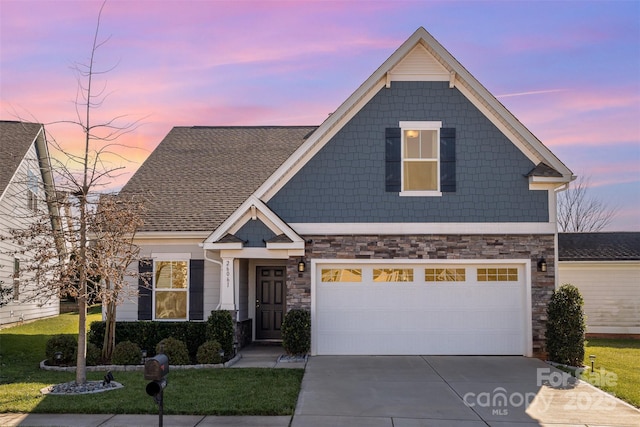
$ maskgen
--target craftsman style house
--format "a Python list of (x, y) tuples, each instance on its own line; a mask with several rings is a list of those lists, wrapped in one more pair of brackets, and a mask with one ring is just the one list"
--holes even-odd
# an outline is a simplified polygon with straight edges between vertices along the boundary
[(12, 121), (0, 121), (0, 235), (6, 239), (0, 239), (0, 285), (2, 289), (0, 307), (0, 325), (12, 324), (59, 314), (59, 296), (44, 293), (23, 266), (32, 254), (20, 253), (22, 249), (15, 240), (9, 238), (10, 230), (25, 227), (44, 211), (56, 209), (47, 196), (53, 193), (53, 181), (44, 128), (41, 124)]
[(572, 172), (486, 90), (455, 58), (421, 27), (319, 126), (279, 127), (174, 127), (121, 191), (146, 196), (149, 209), (145, 226), (136, 237), (144, 257), (152, 262), (140, 262), (141, 271), (153, 271), (152, 287), (139, 286), (139, 298), (118, 308), (119, 320), (205, 320), (213, 309), (233, 311), (241, 341), (278, 340), (283, 314), (293, 308), (309, 309), (312, 317), (312, 354), (378, 355), (415, 354), (539, 355), (543, 353), (546, 305), (556, 285), (556, 192), (573, 179)]

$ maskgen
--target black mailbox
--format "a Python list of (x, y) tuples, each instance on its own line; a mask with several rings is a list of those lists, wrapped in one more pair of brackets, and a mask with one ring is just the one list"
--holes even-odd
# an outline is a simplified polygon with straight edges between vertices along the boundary
[(147, 380), (160, 381), (165, 378), (169, 371), (169, 362), (168, 357), (164, 354), (159, 354), (151, 358), (146, 361), (144, 369), (144, 379)]

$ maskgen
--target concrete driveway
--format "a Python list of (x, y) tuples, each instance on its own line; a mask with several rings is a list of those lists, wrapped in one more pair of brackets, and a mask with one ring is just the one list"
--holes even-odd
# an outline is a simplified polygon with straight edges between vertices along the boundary
[(540, 360), (521, 357), (458, 356), (316, 356), (309, 359), (291, 427), (344, 426), (393, 427), (442, 426), (487, 426), (562, 424), (569, 425), (640, 426), (640, 411), (583, 382), (570, 378)]

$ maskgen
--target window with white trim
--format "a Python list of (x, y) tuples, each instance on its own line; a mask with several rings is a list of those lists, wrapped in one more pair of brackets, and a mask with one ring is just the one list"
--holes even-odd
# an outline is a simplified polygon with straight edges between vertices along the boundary
[(435, 195), (440, 193), (440, 130), (443, 122), (437, 121), (428, 121), (426, 122), (400, 122), (402, 142), (402, 149), (401, 153), (402, 161), (402, 193), (412, 193), (418, 195)]
[(13, 301), (19, 301), (20, 293), (20, 261), (18, 258), (14, 258), (13, 281)]
[(187, 320), (189, 271), (189, 261), (183, 260), (178, 261), (166, 260), (156, 260), (154, 263), (154, 279), (153, 283), (154, 297), (154, 318), (168, 320)]
[(30, 169), (27, 172), (27, 208), (32, 211), (37, 212), (38, 205), (37, 203), (39, 184), (39, 180), (37, 175)]

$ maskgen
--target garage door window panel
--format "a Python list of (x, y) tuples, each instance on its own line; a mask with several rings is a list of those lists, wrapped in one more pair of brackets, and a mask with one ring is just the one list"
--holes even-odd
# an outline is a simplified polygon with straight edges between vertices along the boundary
[(477, 271), (477, 278), (478, 282), (518, 282), (518, 268), (478, 268)]
[(357, 283), (362, 282), (362, 269), (322, 269), (321, 282), (340, 282)]
[(413, 269), (389, 268), (384, 268), (380, 269), (373, 269), (373, 282), (414, 282), (414, 274)]
[(466, 282), (466, 273), (464, 268), (426, 268), (425, 271), (425, 282)]

